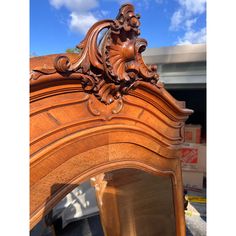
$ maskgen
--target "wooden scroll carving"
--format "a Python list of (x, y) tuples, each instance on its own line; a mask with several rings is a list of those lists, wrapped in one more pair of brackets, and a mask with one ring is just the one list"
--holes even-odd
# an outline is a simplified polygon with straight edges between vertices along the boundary
[[(93, 93), (97, 98), (97, 99), (106, 104), (111, 104), (114, 100), (119, 99), (131, 89), (134, 89), (141, 81), (152, 84), (154, 86), (162, 86), (158, 81), (159, 76), (156, 72), (158, 67), (154, 65), (148, 66), (144, 63), (141, 53), (145, 50), (147, 43), (145, 39), (137, 38), (140, 33), (139, 26), (140, 26), (139, 15), (134, 13), (134, 7), (130, 4), (126, 4), (121, 7), (115, 20), (105, 20), (98, 22), (91, 27), (83, 41), (77, 46), (81, 51), (76, 61), (72, 63), (70, 59), (65, 55), (61, 55), (55, 58), (53, 68), (40, 68), (34, 69), (31, 73), (31, 80), (40, 80), (44, 75), (55, 74), (59, 74), (65, 78), (73, 73), (76, 79), (78, 79), (82, 85), (83, 90), (88, 93)], [(98, 37), (102, 30), (107, 29), (99, 43), (98, 42)]]

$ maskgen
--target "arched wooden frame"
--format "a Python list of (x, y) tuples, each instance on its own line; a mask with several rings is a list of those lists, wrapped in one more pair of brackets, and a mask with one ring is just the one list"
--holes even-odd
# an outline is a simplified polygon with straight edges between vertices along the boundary
[[(184, 139), (183, 135), (184, 123), (192, 111), (184, 108), (184, 103), (176, 101), (165, 89), (159, 81), (155, 66), (145, 66), (140, 53), (145, 49), (146, 41), (138, 38), (139, 16), (134, 14), (133, 5), (127, 4), (122, 6), (116, 20), (107, 20), (96, 23), (89, 31), (85, 39), (80, 45), (81, 54), (64, 54), (33, 58), (31, 60), (30, 98), (31, 104), (30, 114), (31, 118), (30, 128), (31, 132), (30, 147), (31, 154), (30, 165), (30, 228), (34, 227), (58, 202), (78, 184), (100, 173), (122, 168), (134, 168), (146, 171), (153, 174), (171, 176), (173, 188), (177, 235), (185, 235), (185, 228), (182, 181), (180, 161), (178, 157), (178, 150)], [(108, 29), (99, 47), (97, 45), (97, 36), (104, 27)]]

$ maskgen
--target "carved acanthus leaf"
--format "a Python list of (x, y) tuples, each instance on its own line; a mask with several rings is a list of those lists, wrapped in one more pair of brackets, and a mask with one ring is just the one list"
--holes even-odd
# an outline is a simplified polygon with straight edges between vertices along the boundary
[[(54, 68), (48, 68), (34, 69), (31, 75), (31, 79), (35, 80), (40, 79), (40, 76), (50, 74), (57, 73), (65, 77), (65, 78), (72, 73), (76, 73), (86, 92), (92, 93), (102, 102), (106, 104), (111, 104), (114, 100), (119, 99), (131, 89), (135, 89), (139, 82), (140, 81), (157, 85), (159, 76), (156, 72), (158, 67), (154, 66), (147, 66), (144, 62), (141, 53), (146, 49), (147, 43), (145, 39), (137, 38), (140, 33), (139, 27), (140, 25), (140, 16), (134, 13), (134, 7), (130, 4), (126, 4), (121, 7), (115, 20), (106, 20), (95, 23), (88, 32), (85, 38), (77, 47), (81, 49), (81, 51), (76, 62), (72, 63), (68, 57), (64, 55), (58, 56), (54, 62)], [(107, 29), (99, 43), (97, 43), (99, 34), (103, 29)]]

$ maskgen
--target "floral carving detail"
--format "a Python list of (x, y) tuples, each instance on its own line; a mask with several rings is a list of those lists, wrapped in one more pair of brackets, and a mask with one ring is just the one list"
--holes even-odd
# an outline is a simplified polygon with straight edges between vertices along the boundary
[[(156, 72), (157, 70), (157, 66), (147, 66), (144, 62), (141, 53), (146, 49), (147, 41), (137, 37), (140, 33), (139, 27), (140, 25), (140, 17), (138, 14), (134, 14), (134, 7), (130, 4), (125, 4), (120, 9), (116, 20), (106, 20), (95, 23), (88, 32), (85, 38), (77, 47), (81, 49), (77, 62), (71, 63), (69, 58), (67, 56), (63, 55), (57, 57), (54, 62), (54, 68), (43, 68), (32, 71), (31, 78), (32, 80), (40, 79), (40, 76), (50, 74), (57, 73), (66, 77), (75, 72), (85, 91), (89, 93), (93, 93), (100, 101), (106, 104), (111, 104), (114, 100), (119, 99), (131, 89), (134, 89), (141, 81), (157, 85), (159, 76)], [(99, 34), (103, 29), (107, 29), (99, 44), (97, 44)]]

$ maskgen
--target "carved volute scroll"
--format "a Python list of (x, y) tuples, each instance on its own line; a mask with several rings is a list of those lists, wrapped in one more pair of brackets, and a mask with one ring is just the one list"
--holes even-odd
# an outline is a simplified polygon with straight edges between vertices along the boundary
[[(130, 4), (126, 4), (121, 7), (115, 20), (105, 20), (95, 23), (88, 32), (84, 40), (77, 46), (81, 51), (76, 61), (72, 63), (70, 59), (65, 55), (60, 55), (54, 59), (54, 68), (34, 68), (31, 73), (31, 83), (33, 84), (35, 80), (40, 80), (44, 75), (55, 74), (59, 74), (65, 78), (73, 74), (74, 74), (81, 83), (84, 91), (88, 93), (93, 93), (97, 98), (97, 99), (106, 104), (110, 104), (115, 100), (120, 98), (131, 89), (134, 89), (142, 80), (146, 83), (150, 83), (154, 86), (162, 86), (158, 81), (159, 76), (156, 72), (157, 70), (157, 66), (147, 66), (144, 62), (141, 54), (145, 49), (147, 45), (146, 40), (137, 37), (140, 33), (139, 26), (140, 26), (139, 15), (134, 13), (134, 7)], [(103, 29), (107, 29), (99, 44), (97, 43), (99, 34)]]

